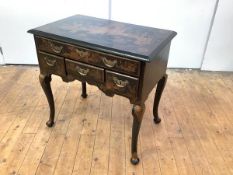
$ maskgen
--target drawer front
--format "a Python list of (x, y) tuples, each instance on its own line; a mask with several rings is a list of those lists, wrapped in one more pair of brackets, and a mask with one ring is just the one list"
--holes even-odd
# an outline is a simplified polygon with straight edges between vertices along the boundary
[(90, 83), (100, 82), (103, 83), (104, 81), (104, 69), (89, 65), (75, 61), (69, 60), (67, 59), (65, 60), (66, 64), (66, 68), (68, 76), (70, 76), (81, 81), (86, 81)]
[(36, 39), (37, 46), (40, 51), (43, 51), (48, 52), (54, 54), (63, 56), (64, 55), (63, 53), (65, 50), (66, 49), (64, 44), (53, 40), (43, 38), (39, 37), (34, 38)]
[(66, 73), (65, 74), (65, 69), (64, 58), (60, 57), (45, 53), (41, 52), (38, 52), (38, 59), (40, 67), (41, 72), (44, 74), (54, 74), (59, 75), (63, 77), (65, 77)]
[(140, 62), (135, 60), (131, 60), (129, 59), (111, 55), (99, 52), (92, 51), (88, 49), (83, 48), (60, 42), (44, 38), (38, 37), (36, 37), (37, 47), (38, 45), (39, 50), (45, 51), (54, 54), (63, 56), (68, 58), (86, 63), (88, 63), (112, 70), (117, 71), (131, 75), (135, 76), (139, 76), (140, 72)]
[(117, 94), (125, 96), (130, 98), (134, 98), (137, 97), (138, 86), (139, 82), (138, 78), (136, 78), (121, 74), (110, 71), (106, 71), (106, 88), (111, 90), (115, 92)]
[(125, 73), (130, 75), (139, 76), (140, 70), (140, 62), (138, 61), (128, 59), (115, 56), (108, 54), (98, 52), (94, 52), (87, 49), (75, 47), (73, 46), (68, 46), (69, 49), (67, 50), (70, 51), (63, 56), (65, 56), (70, 58), (76, 60), (83, 62), (88, 63), (112, 70), (117, 71), (121, 71), (119, 72)]

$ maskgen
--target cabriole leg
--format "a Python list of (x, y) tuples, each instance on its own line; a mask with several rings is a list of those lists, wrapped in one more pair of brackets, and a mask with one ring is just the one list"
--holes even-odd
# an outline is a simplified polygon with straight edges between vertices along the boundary
[(39, 76), (40, 83), (46, 96), (47, 100), (49, 104), (50, 110), (50, 115), (49, 119), (46, 124), (48, 127), (52, 127), (54, 124), (54, 119), (55, 111), (54, 100), (52, 92), (50, 83), (51, 81), (51, 75), (47, 75), (41, 74)]
[(167, 78), (168, 77), (166, 73), (159, 81), (157, 85), (156, 91), (155, 93), (154, 104), (153, 108), (154, 122), (157, 124), (161, 122), (161, 120), (158, 114), (158, 109), (160, 100), (164, 89), (166, 84)]
[(88, 97), (87, 96), (86, 89), (86, 82), (82, 82), (82, 92), (81, 96), (84, 98)]
[(139, 159), (137, 153), (137, 148), (138, 136), (142, 120), (145, 109), (145, 105), (144, 104), (142, 105), (134, 105), (132, 111), (133, 119), (132, 136), (131, 151), (132, 155), (131, 159), (131, 163), (135, 165), (139, 163)]

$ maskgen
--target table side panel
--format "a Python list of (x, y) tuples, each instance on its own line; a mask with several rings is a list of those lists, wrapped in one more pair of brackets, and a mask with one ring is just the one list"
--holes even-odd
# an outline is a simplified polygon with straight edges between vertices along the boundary
[(156, 85), (158, 82), (166, 73), (167, 66), (170, 48), (171, 42), (169, 42), (160, 52), (153, 61), (149, 63), (145, 63), (143, 68), (141, 68), (145, 71), (143, 71), (140, 79), (141, 80), (139, 88), (139, 93), (138, 91), (139, 96), (139, 100), (140, 102), (144, 102), (145, 101), (152, 90)]

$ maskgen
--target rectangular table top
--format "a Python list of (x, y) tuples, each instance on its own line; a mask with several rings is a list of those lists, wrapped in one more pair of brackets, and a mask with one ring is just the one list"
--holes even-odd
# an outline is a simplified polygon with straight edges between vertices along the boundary
[(130, 58), (148, 62), (156, 58), (155, 57), (162, 48), (169, 43), (176, 34), (177, 33), (173, 31), (160, 29), (130, 24), (92, 17), (84, 16), (80, 15), (76, 15), (67, 18), (38, 27), (34, 29), (29, 30), (28, 32), (40, 36), (46, 37), (65, 42), (97, 50), (120, 55), (130, 57)]

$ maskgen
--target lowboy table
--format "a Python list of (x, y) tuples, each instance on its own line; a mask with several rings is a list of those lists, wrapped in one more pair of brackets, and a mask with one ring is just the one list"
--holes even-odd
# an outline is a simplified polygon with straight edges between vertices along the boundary
[(47, 123), (47, 127), (52, 127), (54, 123), (54, 119), (55, 109), (53, 96), (50, 84), (52, 74), (58, 75), (66, 82), (77, 80), (82, 81), (82, 97), (87, 98), (86, 87), (86, 82), (92, 85), (95, 85), (108, 96), (112, 96), (115, 94), (123, 96), (129, 99), (131, 104), (133, 104), (132, 112), (133, 118), (132, 136), (131, 151), (132, 155), (131, 160), (131, 164), (137, 164), (139, 160), (137, 153), (137, 145), (138, 135), (145, 108), (144, 103), (152, 89), (157, 85), (153, 108), (154, 122), (158, 123), (161, 121), (158, 115), (158, 108), (160, 99), (167, 80), (166, 71), (171, 40), (176, 34), (176, 32), (148, 27), (141, 26), (79, 15), (75, 15), (28, 31), (34, 35), (40, 70), (39, 80), (46, 96), (50, 107), (50, 117)]

